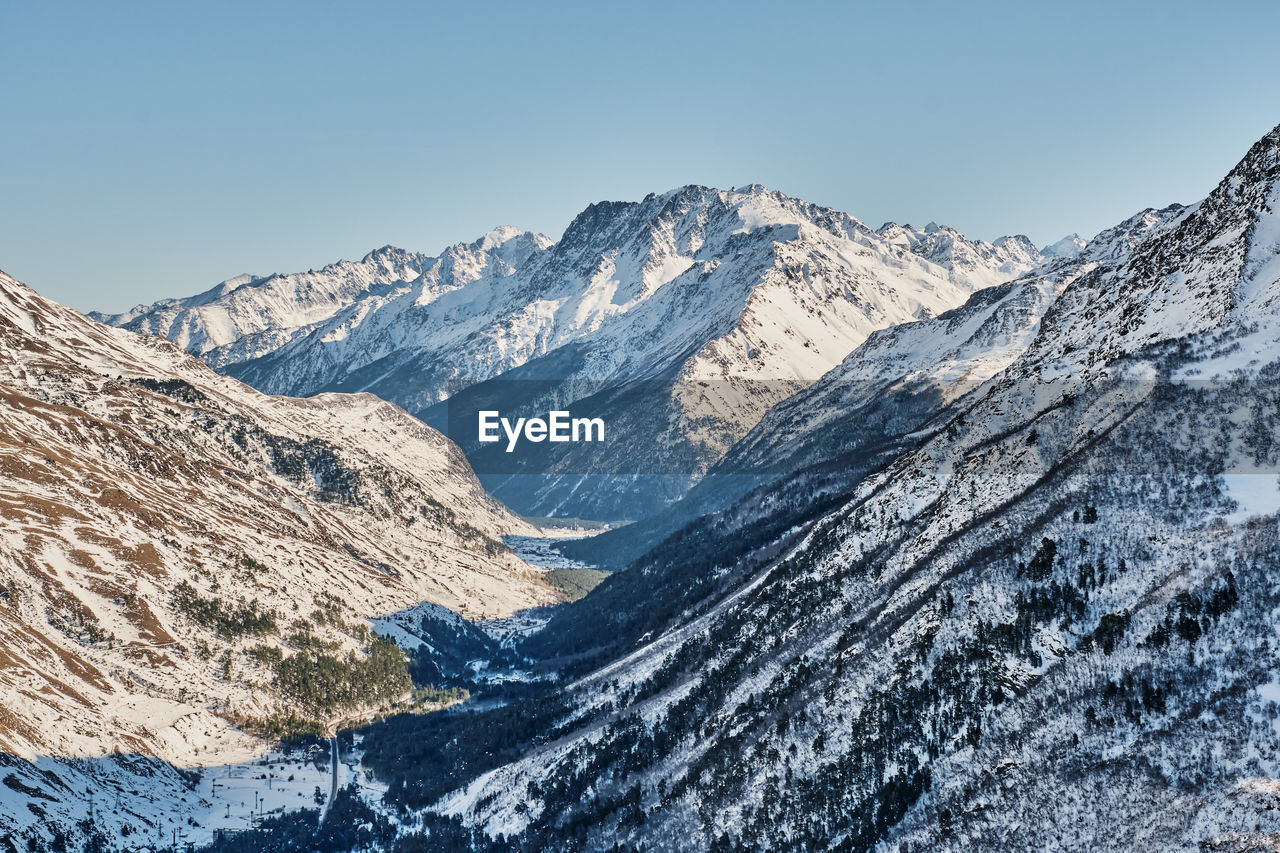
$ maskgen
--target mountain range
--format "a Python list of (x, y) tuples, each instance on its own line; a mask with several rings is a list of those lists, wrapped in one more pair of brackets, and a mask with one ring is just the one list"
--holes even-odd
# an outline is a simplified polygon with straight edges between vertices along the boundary
[[(976, 242), (947, 227), (885, 225), (875, 231), (851, 216), (755, 186), (726, 191), (689, 186), (634, 202), (593, 203), (570, 223), (559, 241), (506, 226), (433, 258), (389, 247), (306, 274), (234, 278), (197, 297), (160, 302), (99, 320), (168, 338), (220, 370), (268, 393), (306, 396), (325, 391), (372, 392), (439, 427), (464, 448), (492, 493), (522, 513), (616, 520), (644, 517), (677, 499), (774, 404), (825, 374), (876, 329), (931, 316), (957, 306), (971, 293), (1028, 271), (1045, 257), (1023, 236)], [(513, 458), (476, 443), (475, 400), (518, 416), (560, 407), (606, 418), (608, 442), (597, 447), (544, 447), (538, 456)]]
[(442, 837), (493, 849), (1253, 850), (1270, 848), (1280, 833), (1276, 812), (1280, 661), (1274, 627), (1280, 565), (1276, 371), (1280, 369), (1280, 134), (1279, 127), (1261, 140), (1202, 203), (1145, 211), (1046, 268), (980, 293), (952, 312), (873, 335), (835, 370), (770, 413), (730, 454), (782, 449), (783, 470), (769, 487), (687, 525), (555, 617), (522, 648), (560, 673), (563, 685), (513, 712), (490, 711), (471, 751), (463, 728), (447, 718), (401, 720), (366, 732), (364, 762), (390, 786), (385, 798)]
[[(567, 685), (537, 708), (541, 722), (519, 747), (478, 767), (405, 775), (395, 801), (483, 829), (484, 837), (575, 849), (1061, 849), (1264, 850), (1276, 839), (1277, 649), (1272, 620), (1278, 597), (1276, 375), (1280, 360), (1280, 134), (1280, 127), (1262, 139), (1202, 203), (1142, 213), (1049, 268), (976, 295), (954, 312), (875, 335), (823, 380), (772, 411), (732, 453), (779, 447), (803, 466), (730, 508), (696, 520), (553, 619), (526, 649), (568, 669)], [(367, 761), (397, 779), (384, 753), (412, 724), (370, 733)]]
[[(34, 851), (63, 838), (128, 848), (127, 825), (156, 830), (163, 807), (191, 819), (180, 772), (199, 760), (140, 729), (126, 746), (159, 782), (122, 782), (135, 757), (102, 759), (128, 685), (169, 669), (199, 694), (196, 722), (243, 738), (273, 711), (336, 727), (343, 712), (365, 721), (331, 741), (332, 790), (320, 809), (283, 809), (236, 836), (190, 828), (212, 853), (258, 850), (1265, 850), (1280, 837), (1280, 648), (1273, 617), (1280, 609), (1280, 127), (1275, 128), (1200, 203), (1147, 209), (1086, 241), (1073, 236), (1040, 251), (1019, 237), (981, 244), (940, 226), (867, 228), (850, 217), (755, 187), (729, 192), (696, 188), (587, 208), (557, 242), (506, 228), (433, 259), (388, 249), (311, 274), (230, 280), (209, 293), (103, 319), (177, 342), (107, 328), (0, 278), (0, 343), (6, 343), (9, 436), (5, 522), (8, 624), (26, 659), (3, 695), (35, 735), (9, 722), (0, 819)], [(614, 412), (629, 463), (572, 455), (506, 467), (418, 422), (496, 398), (529, 412), (550, 402)], [(522, 512), (641, 519), (561, 548), (615, 571), (581, 600), (529, 613), (489, 636), (421, 599), (476, 616), (505, 616), (555, 595), (498, 537), (539, 533), (480, 489), (482, 483)], [(436, 687), (472, 686), (472, 700), (440, 713), (413, 706), (406, 679), (424, 671), (360, 625), (373, 627), (425, 662)], [(322, 707), (290, 659), (318, 672), (319, 653), (341, 661), (361, 695), (342, 708)], [(135, 789), (98, 831), (73, 806), (75, 789)], [(139, 600), (177, 645), (117, 675), (129, 644), (166, 644), (142, 635)], [(294, 634), (257, 629), (290, 613), (290, 599), (317, 613)], [(233, 747), (193, 740), (227, 765)]]

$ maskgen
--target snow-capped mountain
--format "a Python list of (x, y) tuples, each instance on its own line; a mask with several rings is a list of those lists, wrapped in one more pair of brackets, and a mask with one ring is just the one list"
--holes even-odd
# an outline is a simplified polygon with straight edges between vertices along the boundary
[(955, 282), (980, 288), (997, 284), (1016, 277), (1041, 261), (1044, 256), (1026, 236), (1002, 237), (991, 243), (970, 241), (954, 229), (931, 222), (922, 229), (888, 222), (875, 232), (887, 242), (928, 260), (950, 271), (950, 277)]
[[(1260, 141), (1205, 200), (1193, 207), (1143, 213), (1068, 264), (975, 297), (942, 322), (946, 347), (905, 327), (869, 341), (841, 367), (874, 375), (973, 379), (908, 428), (907, 442), (829, 501), (809, 504), (779, 528), (735, 524), (733, 512), (711, 516), (657, 547), (531, 638), (524, 648), (566, 668), (564, 685), (534, 702), (467, 720), (406, 720), (365, 731), (365, 764), (389, 787), (385, 801), (416, 816), (401, 824), (478, 849), (771, 849), (928, 850), (1267, 849), (1279, 832), (1280, 652), (1273, 617), (1280, 608), (1280, 461), (1280, 126)], [(819, 387), (806, 392), (830, 407), (865, 403)], [(812, 467), (778, 486), (801, 491)]]
[(340, 261), (318, 270), (288, 275), (253, 276), (247, 273), (227, 280), (205, 292), (189, 298), (164, 300), (147, 306), (140, 305), (120, 314), (90, 313), (91, 318), (142, 333), (166, 337), (190, 353), (200, 356), (214, 368), (270, 353), (354, 301), (372, 293), (419, 278), (431, 258), (387, 246), (369, 253), (359, 262)]
[[(1148, 210), (1098, 234), (1083, 252), (1070, 259), (1043, 265), (1038, 273), (979, 291), (963, 305), (935, 317), (874, 332), (865, 343), (818, 381), (771, 408), (756, 427), (729, 450), (685, 497), (655, 516), (597, 537), (563, 545), (569, 555), (617, 570), (702, 514), (722, 511), (753, 490), (751, 513), (762, 520), (784, 503), (807, 503), (846, 491), (875, 463), (891, 458), (922, 438), (919, 430), (942, 409), (1005, 368), (1024, 351), (1037, 332), (1040, 318), (1068, 282), (1097, 268), (1100, 261), (1119, 263), (1156, 227), (1182, 212), (1182, 206), (1172, 205), (1160, 211)], [(804, 497), (769, 485), (810, 466), (822, 466), (824, 474), (806, 479)]]
[(1075, 258), (1083, 252), (1087, 244), (1078, 234), (1073, 233), (1053, 243), (1045, 246), (1040, 250), (1042, 257), (1057, 258)]
[[(374, 638), (370, 623), (430, 601), (472, 618), (503, 617), (558, 596), (500, 541), (505, 533), (538, 534), (487, 496), (456, 445), (394, 406), (371, 395), (324, 394), (310, 399), (271, 398), (216, 372), (167, 341), (107, 327), (47, 300), (0, 272), (0, 758), (8, 785), (0, 813), (0, 837), (16, 837), (34, 824), (71, 826), (85, 808), (84, 788), (129, 791), (126, 810), (148, 815), (149, 833), (190, 792), (173, 769), (246, 762), (265, 749), (264, 735), (324, 726), (405, 700), (409, 691), (403, 656)], [(101, 824), (115, 834), (133, 818), (119, 808)], [(33, 809), (9, 809), (9, 796), (30, 788)]]
[[(419, 349), (420, 369), (459, 381), (446, 395), (482, 394), (497, 382), (529, 382), (525, 404), (546, 402), (564, 377), (595, 383), (581, 402), (612, 401), (637, 414), (630, 435), (651, 451), (639, 412), (656, 417), (663, 397), (633, 391), (634, 380), (663, 379), (677, 408), (698, 401), (688, 436), (725, 439), (705, 459), (727, 477), (757, 478), (742, 491), (712, 490), (710, 477), (687, 498), (710, 510), (649, 547), (591, 594), (551, 615), (545, 628), (506, 640), (535, 672), (508, 691), (464, 713), (401, 715), (365, 727), (349, 740), (350, 785), (319, 816), (280, 819), (213, 849), (399, 850), (1264, 850), (1280, 837), (1280, 126), (1258, 143), (1202, 203), (1143, 211), (1076, 249), (1044, 255), (1013, 280), (938, 226), (875, 231), (758, 189), (598, 207), (578, 219), (558, 244), (513, 232), (494, 234), (453, 257), (486, 258), (509, 242), (507, 282), (493, 279), (467, 298), (497, 304), (519, 288), (537, 289), (548, 316), (531, 321), (555, 341), (565, 328), (559, 311), (584, 309), (600, 320), (595, 328), (514, 355), (506, 345), (527, 340), (524, 326), (501, 336), (488, 320), (457, 341), (458, 353), (487, 353), (493, 369), (445, 363)], [(102, 411), (73, 379), (46, 370), (48, 329), (26, 328), (19, 310), (13, 356), (39, 403), (115, 424), (134, 410), (112, 401), (116, 383), (185, 414), (186, 386), (121, 370), (119, 356), (97, 357), (113, 340), (188, 365), (176, 378), (210, 397), (214, 388), (268, 402), (154, 342), (105, 336), (100, 326), (58, 329), (58, 337), (82, 342)], [(667, 254), (715, 264), (698, 287), (658, 263), (655, 278), (617, 274), (638, 221), (670, 223)], [(294, 500), (348, 494), (347, 480), (308, 451), (298, 461), (252, 431), (270, 476), (303, 482)], [(790, 334), (770, 331), (770, 316), (815, 348), (817, 329), (842, 330), (853, 350), (829, 363), (815, 382), (777, 365), (792, 356)], [(859, 326), (865, 316), (890, 317), (908, 306), (877, 283), (886, 266), (921, 288), (909, 319)], [(389, 314), (395, 285), (331, 343), (343, 344), (378, 316), (388, 330), (412, 308)], [(955, 268), (990, 270), (990, 286), (931, 308), (919, 294), (956, 295)], [(58, 783), (25, 766), (6, 790), (42, 801), (59, 796)], [(32, 480), (53, 494), (96, 494), (94, 472)], [(599, 284), (599, 246), (616, 245), (603, 303), (588, 309), (573, 294)], [(197, 568), (174, 603), (185, 614), (215, 591)], [(373, 385), (416, 363), (374, 353), (364, 376)], [(723, 386), (765, 407), (749, 417), (717, 410)], [(804, 211), (805, 222), (750, 226), (752, 212)], [(154, 443), (163, 411), (122, 421)], [(316, 329), (242, 368), (265, 371)], [(739, 378), (786, 389), (768, 404)], [(30, 458), (27, 470), (59, 464), (71, 451)], [(217, 424), (192, 446), (219, 448)], [(484, 272), (426, 304), (462, 295)], [(390, 529), (404, 516), (373, 500)], [(272, 405), (323, 408), (328, 397)], [(180, 468), (160, 470), (164, 483), (183, 482)], [(420, 609), (386, 623), (411, 628)], [(167, 537), (191, 537), (190, 526), (163, 528)], [(199, 544), (179, 538), (177, 561)], [(1038, 255), (1021, 240), (1000, 249)], [(750, 350), (774, 347), (760, 366)], [(728, 292), (738, 312), (718, 313)]]
[[(349, 301), (330, 316), (303, 326), (287, 297), (301, 292), (302, 276), (276, 277), (260, 299), (286, 302), (264, 306), (255, 320), (237, 320), (247, 336), (231, 342), (206, 331), (257, 297), (250, 283), (221, 296), (165, 303), (112, 320), (171, 337), (224, 371), (270, 393), (310, 394), (328, 390), (371, 391), (443, 426), (450, 422), (441, 403), (470, 387), (497, 380), (514, 410), (528, 408), (541, 393), (518, 391), (530, 380), (554, 380), (579, 396), (559, 404), (605, 395), (619, 425), (606, 448), (583, 448), (556, 460), (537, 458), (492, 473), (494, 493), (525, 513), (635, 518), (677, 497), (772, 405), (824, 374), (876, 329), (944, 312), (976, 290), (1014, 277), (1041, 261), (1040, 254), (1026, 238), (1004, 238), (988, 245), (933, 224), (924, 229), (888, 224), (875, 232), (852, 217), (755, 186), (726, 191), (690, 186), (632, 203), (594, 203), (573, 221), (558, 242), (510, 228), (496, 230), (473, 244), (454, 246), (434, 260), (407, 255), (359, 276), (340, 263), (331, 276), (357, 282), (346, 292), (335, 282), (316, 289)], [(617, 483), (584, 481), (591, 472), (623, 477), (632, 503), (619, 502)], [(671, 475), (647, 494), (634, 480), (653, 471)], [(619, 387), (636, 382), (656, 383), (653, 387), (620, 403)], [(474, 421), (466, 421), (466, 433), (453, 435), (474, 458)], [(613, 468), (601, 468), (598, 450), (608, 455)], [(535, 486), (523, 479), (502, 474), (534, 474)], [(492, 398), (496, 384), (473, 394)]]

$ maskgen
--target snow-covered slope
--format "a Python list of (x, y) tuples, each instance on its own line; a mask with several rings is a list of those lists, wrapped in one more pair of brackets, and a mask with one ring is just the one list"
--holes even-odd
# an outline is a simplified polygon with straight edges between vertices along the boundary
[[(1184, 211), (1177, 204), (1162, 211), (1147, 211), (1101, 233), (1063, 261), (1005, 284), (983, 289), (959, 307), (940, 316), (876, 332), (822, 379), (775, 407), (712, 471), (790, 473), (817, 462), (832, 460), (866, 440), (856, 432), (869, 421), (877, 423), (886, 437), (915, 431), (899, 420), (912, 408), (905, 399), (909, 396), (928, 396), (927, 414), (965, 395), (1011, 365), (1036, 338), (1041, 318), (1061, 292), (1078, 278), (1095, 273), (1102, 263), (1117, 264), (1127, 260), (1133, 246)], [(873, 409), (886, 404), (899, 418), (868, 417)]]
[[(616, 474), (670, 473), (677, 482), (630, 507), (643, 513), (678, 495), (775, 403), (827, 372), (876, 329), (949, 310), (975, 290), (1016, 276), (1040, 261), (1039, 252), (1024, 238), (1004, 238), (988, 245), (932, 224), (924, 230), (888, 225), (875, 232), (852, 217), (755, 186), (727, 191), (690, 186), (632, 203), (606, 202), (592, 205), (573, 221), (558, 242), (508, 228), (416, 264), (422, 274), (397, 285), (361, 292), (331, 316), (301, 328), (297, 311), (266, 309), (258, 321), (267, 329), (286, 328), (289, 339), (265, 354), (264, 335), (208, 350), (169, 319), (170, 305), (127, 317), (130, 326), (169, 335), (226, 372), (270, 393), (310, 394), (326, 390), (371, 391), (420, 415), (465, 388), (492, 380), (506, 381), (512, 410), (531, 403), (511, 390), (528, 378), (559, 380), (582, 400), (639, 380), (669, 385), (631, 401), (649, 435), (621, 427), (608, 448)], [(513, 507), (540, 514), (633, 516), (598, 493), (616, 488), (560, 475), (550, 488), (498, 490)], [(541, 459), (505, 473), (596, 472), (598, 460), (573, 458), (550, 465)], [(467, 432), (453, 438), (474, 439), (474, 422), (466, 421)]]
[[(537, 532), (488, 498), (456, 445), (401, 410), (371, 395), (322, 395), (309, 399), (271, 398), (216, 373), (169, 342), (100, 325), (39, 295), (0, 272), (0, 709), (0, 753), (30, 759), (97, 759), (115, 754), (156, 758), (185, 767), (231, 763), (251, 757), (262, 745), (249, 731), (270, 731), (307, 718), (321, 725), (395, 699), (370, 688), (368, 695), (339, 700), (340, 683), (320, 698), (279, 665), (303, 654), (324, 654), (356, 673), (371, 642), (370, 621), (430, 600), (472, 618), (503, 616), (556, 598), (537, 574), (501, 544), (502, 534)], [(72, 804), (60, 793), (41, 807), (53, 816)], [(0, 811), (0, 836), (21, 816)], [(114, 778), (124, 786), (142, 784), (124, 768)]]
[[(416, 735), (412, 724), (370, 731), (368, 762), (393, 785), (392, 802), (480, 827), (498, 850), (516, 836), (526, 849), (771, 849), (929, 850), (1266, 849), (1280, 831), (1277, 814), (1280, 653), (1273, 617), (1280, 608), (1277, 468), (1280, 440), (1280, 126), (1266, 136), (1203, 202), (1191, 208), (1139, 214), (1151, 224), (1144, 236), (1130, 229), (1092, 259), (1087, 246), (1069, 279), (1033, 278), (1001, 290), (1021, 317), (1019, 339), (976, 334), (1001, 313), (982, 297), (952, 318), (975, 324), (959, 338), (991, 349), (989, 376), (931, 416), (918, 441), (864, 477), (843, 495), (778, 533), (734, 527), (727, 516), (704, 523), (603, 584), (645, 591), (632, 612), (591, 612), (593, 595), (578, 605), (580, 630), (614, 657), (529, 707), (517, 726), (497, 713), (471, 727), (511, 732), (523, 745), (486, 756), (453, 740), (454, 759), (425, 743), (414, 749), (433, 758), (409, 771), (389, 759)], [(904, 332), (896, 370), (950, 370), (954, 349), (930, 349)], [(433, 736), (461, 736), (461, 729), (435, 724)]]

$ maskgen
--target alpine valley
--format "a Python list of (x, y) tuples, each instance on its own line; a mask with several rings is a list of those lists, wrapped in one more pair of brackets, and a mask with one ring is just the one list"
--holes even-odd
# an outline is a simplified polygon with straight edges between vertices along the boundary
[[(726, 192), (699, 187), (587, 207), (557, 241), (505, 227), (432, 258), (388, 247), (311, 273), (233, 278), (206, 293), (90, 320), (0, 276), (0, 632), (0, 825), (8, 851), (186, 849), (249, 851), (1265, 850), (1280, 847), (1280, 440), (1280, 127), (1275, 128), (1200, 203), (1147, 209), (1086, 241), (1073, 235), (1041, 250), (1020, 236), (980, 243), (940, 225), (867, 227), (852, 217), (754, 186)], [(474, 411), (497, 401), (509, 417), (558, 407), (606, 418), (610, 440), (504, 459), (474, 441)]]

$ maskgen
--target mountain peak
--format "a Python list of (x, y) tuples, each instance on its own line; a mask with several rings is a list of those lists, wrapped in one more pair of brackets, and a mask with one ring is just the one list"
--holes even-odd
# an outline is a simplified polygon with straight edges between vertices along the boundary
[(1280, 125), (1277, 125), (1254, 144), (1236, 167), (1227, 177), (1231, 178), (1239, 173), (1250, 174), (1261, 174), (1275, 179), (1280, 171)]
[(500, 225), (483, 234), (478, 244), (485, 248), (489, 248), (499, 246), (528, 232), (512, 225)]
[(1053, 243), (1045, 246), (1040, 250), (1043, 255), (1053, 258), (1073, 258), (1078, 256), (1083, 252), (1087, 242), (1074, 232)]
[(380, 259), (396, 257), (410, 254), (405, 250), (390, 244), (386, 244), (369, 252), (361, 259), (361, 263), (366, 263)]
[(1232, 208), (1247, 208), (1254, 217), (1267, 211), (1267, 200), (1273, 189), (1280, 181), (1280, 126), (1277, 126), (1255, 143), (1246, 154), (1209, 195), (1197, 208), (1194, 215), (1209, 222), (1213, 222), (1224, 216), (1229, 216)]

